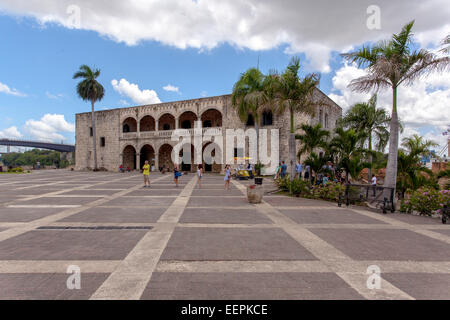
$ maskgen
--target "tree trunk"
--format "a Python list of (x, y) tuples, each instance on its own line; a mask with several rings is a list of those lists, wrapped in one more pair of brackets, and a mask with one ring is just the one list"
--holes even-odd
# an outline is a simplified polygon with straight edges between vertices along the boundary
[[(255, 164), (257, 164), (259, 159), (259, 152), (260, 148), (259, 143), (260, 139), (259, 138), (259, 129), (258, 122), (257, 124), (258, 119), (255, 119), (255, 123), (256, 139), (256, 160)], [(250, 158), (249, 163), (251, 163), (251, 159)]]
[(295, 137), (294, 118), (294, 113), (291, 107), (290, 110), (290, 126), (289, 147), (289, 154), (290, 174), (290, 178), (291, 182), (294, 179), (295, 175), (295, 171), (296, 151), (296, 141)]
[[(393, 103), (392, 118), (390, 122), (390, 129), (389, 148), (388, 161), (386, 171), (386, 175), (384, 181), (384, 187), (394, 188), (394, 202), (395, 200), (395, 191), (397, 175), (398, 144), (399, 140), (399, 127), (397, 111), (397, 89), (395, 86), (393, 89)], [(390, 191), (386, 191), (384, 196), (389, 199), (390, 195)]]
[(92, 100), (92, 110), (91, 117), (92, 123), (93, 139), (93, 143), (94, 161), (94, 170), (95, 172), (98, 168), (97, 161), (97, 150), (96, 141), (97, 143), (96, 135), (95, 116), (94, 103)]
[[(370, 153), (369, 154), (369, 161), (370, 165), (368, 169), (368, 182), (369, 184), (371, 180), (370, 180), (372, 176), (372, 172), (373, 158), (372, 154)], [(368, 147), (370, 152), (371, 152), (372, 150), (372, 135), (373, 134), (369, 133), (369, 138)]]

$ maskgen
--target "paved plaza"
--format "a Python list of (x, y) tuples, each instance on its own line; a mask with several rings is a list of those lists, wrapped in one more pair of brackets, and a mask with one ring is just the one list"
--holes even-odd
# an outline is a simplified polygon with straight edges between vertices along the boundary
[[(450, 226), (441, 224), (438, 219), (397, 214), (385, 215), (358, 207), (340, 208), (334, 203), (275, 195), (265, 195), (263, 204), (251, 205), (246, 200), (246, 182), (232, 181), (230, 192), (224, 190), (222, 175), (204, 175), (202, 189), (198, 189), (196, 175), (190, 174), (182, 177), (178, 189), (173, 185), (172, 174), (151, 174), (152, 188), (143, 188), (143, 177), (138, 173), (78, 172), (55, 170), (35, 172), (27, 175), (0, 175), (0, 299), (323, 299), (450, 299)], [(69, 266), (78, 266), (81, 272), (81, 289), (68, 289), (67, 282), (72, 273), (67, 273)], [(377, 266), (382, 273), (379, 289), (366, 283), (372, 275), (369, 266)]]

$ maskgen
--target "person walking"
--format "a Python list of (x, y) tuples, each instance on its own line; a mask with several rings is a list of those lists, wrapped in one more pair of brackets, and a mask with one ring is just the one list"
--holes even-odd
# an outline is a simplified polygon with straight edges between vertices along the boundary
[(251, 163), (249, 163), (247, 168), (249, 175), (250, 179), (253, 179), (254, 177), (253, 171), (253, 167)]
[(231, 173), (230, 166), (228, 165), (226, 165), (225, 170), (225, 179), (224, 177), (225, 185), (225, 190), (230, 190), (230, 185)]
[(296, 166), (296, 178), (301, 179), (302, 177), (303, 166), (302, 165), (299, 160)]
[(375, 198), (376, 194), (377, 180), (377, 179), (375, 175), (376, 174), (372, 174), (371, 184), (373, 189), (373, 195)]
[(174, 181), (177, 188), (178, 186), (179, 178), (182, 174), (179, 170), (177, 165), (175, 165), (174, 168)]
[(284, 178), (286, 176), (287, 170), (287, 164), (286, 166), (285, 161), (282, 161), (281, 170), (281, 178)]
[(149, 177), (150, 171), (150, 166), (148, 160), (146, 160), (143, 167), (142, 167), (144, 179), (144, 188), (149, 187), (150, 187), (150, 181)]
[(200, 190), (201, 187), (201, 181), (203, 174), (203, 166), (204, 165), (200, 164), (199, 163), (197, 171), (198, 181), (198, 186)]

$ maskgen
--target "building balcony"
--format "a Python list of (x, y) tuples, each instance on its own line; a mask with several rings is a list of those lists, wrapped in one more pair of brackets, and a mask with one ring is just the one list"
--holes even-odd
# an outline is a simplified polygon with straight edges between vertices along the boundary
[[(160, 131), (152, 131), (132, 132), (122, 133), (121, 135), (121, 139), (125, 140), (130, 139), (134, 139), (138, 138), (142, 139), (161, 138), (170, 138), (174, 132), (176, 130), (162, 130)], [(221, 135), (223, 130), (222, 131), (222, 127), (211, 127), (209, 128), (202, 128), (202, 134), (204, 134), (208, 131), (210, 134), (217, 135)], [(183, 129), (188, 131), (192, 136), (195, 134), (195, 129)]]

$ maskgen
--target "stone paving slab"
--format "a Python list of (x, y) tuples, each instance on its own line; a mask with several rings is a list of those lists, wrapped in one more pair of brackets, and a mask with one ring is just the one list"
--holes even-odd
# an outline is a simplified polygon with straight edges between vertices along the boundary
[(0, 222), (27, 222), (42, 218), (56, 213), (63, 210), (60, 208), (32, 208), (34, 207), (26, 208), (18, 208), (0, 207)]
[(62, 222), (89, 222), (94, 223), (98, 222), (121, 223), (155, 223), (165, 211), (165, 208), (133, 208), (131, 209), (126, 207), (120, 208), (116, 208), (94, 207), (77, 214), (73, 215), (59, 221)]
[(68, 300), (87, 300), (106, 279), (109, 274), (97, 273), (82, 273), (81, 278), (81, 286), (80, 290), (69, 290), (66, 283), (70, 274), (40, 273), (42, 274), (0, 274), (0, 300), (51, 300), (55, 299)]
[(394, 285), (415, 298), (421, 300), (450, 300), (450, 274), (442, 274), (436, 273), (432, 274), (426, 273), (383, 273), (382, 278), (387, 280)]
[(440, 229), (432, 230), (435, 232), (440, 233), (449, 237), (450, 237), (450, 228), (446, 229), (444, 229), (438, 230)]
[(142, 188), (141, 190), (137, 190), (130, 194), (128, 195), (133, 196), (175, 196), (179, 195), (182, 190), (182, 188), (178, 188), (164, 189), (154, 188), (154, 184), (153, 186), (152, 184), (150, 188)]
[(207, 273), (154, 273), (141, 298), (148, 300), (171, 299), (188, 300), (192, 299), (223, 300), (295, 300), (318, 299), (363, 299), (358, 293), (333, 273)]
[(187, 207), (213, 207), (211, 208), (218, 207), (245, 207), (251, 209), (253, 206), (248, 203), (247, 199), (242, 196), (240, 197), (232, 197), (222, 198), (218, 197), (214, 198), (214, 202), (210, 197), (202, 197), (190, 198), (189, 203), (188, 201)]
[(448, 261), (450, 256), (450, 246), (442, 241), (436, 240), (409, 230), (399, 229), (392, 230), (386, 229), (380, 229), (376, 230), (370, 229), (325, 229), (315, 228), (309, 230), (338, 249), (353, 259), (358, 260), (395, 260), (399, 261), (404, 260), (427, 261)]
[(238, 229), (220, 228), (176, 228), (165, 249), (161, 256), (161, 260), (187, 260), (191, 261), (202, 260), (317, 260), (314, 256), (302, 246), (282, 230), (278, 228), (269, 229), (265, 228), (242, 228)]
[(359, 224), (385, 224), (384, 222), (361, 215), (351, 210), (346, 209), (337, 207), (336, 208), (324, 209), (309, 209), (305, 208), (293, 209), (279, 209), (279, 211), (286, 215), (294, 221), (300, 224), (348, 224), (352, 223)]
[(238, 190), (235, 189), (233, 190), (216, 189), (209, 189), (209, 187), (205, 185), (204, 184), (203, 188), (194, 190), (192, 194), (192, 196), (206, 196), (211, 197), (232, 196), (237, 196), (242, 197), (242, 193)]
[(206, 208), (186, 208), (180, 219), (180, 223), (194, 223), (217, 224), (272, 224), (272, 221), (263, 215), (251, 209), (238, 209)]
[[(409, 214), (395, 213), (394, 214), (390, 213), (387, 217), (391, 218), (404, 222), (414, 225), (419, 225), (428, 224), (432, 225), (441, 224), (441, 219), (422, 216)], [(377, 214), (381, 214), (378, 211)]]
[(16, 203), (16, 204), (25, 205), (83, 205), (97, 200), (101, 198), (101, 196), (97, 196), (99, 197), (43, 197), (30, 200), (22, 201), (20, 203)]
[(40, 195), (53, 192), (64, 190), (62, 188), (58, 188), (54, 187), (56, 188), (31, 188), (16, 190), (9, 190), (8, 193), (19, 194), (25, 196), (36, 195)]
[(162, 198), (154, 197), (150, 198), (142, 197), (135, 198), (131, 197), (120, 197), (113, 200), (107, 202), (102, 205), (108, 206), (113, 205), (122, 205), (120, 206), (128, 205), (151, 206), (165, 206), (167, 207), (171, 205), (176, 198), (177, 197), (166, 197)]
[(107, 190), (99, 190), (93, 189), (85, 190), (81, 189), (83, 190), (77, 190), (69, 191), (59, 194), (62, 195), (69, 195), (71, 196), (75, 195), (79, 196), (88, 195), (94, 196), (92, 195), (104, 196), (108, 196), (118, 192), (120, 192), (120, 190), (115, 190), (111, 189)]
[(144, 235), (147, 231), (137, 230), (97, 230), (93, 231), (53, 230), (40, 230), (36, 231), (31, 231), (15, 237), (0, 242), (0, 260), (114, 260), (123, 259), (128, 253)]
[(324, 201), (308, 199), (299, 198), (295, 198), (283, 196), (264, 196), (263, 200), (269, 204), (276, 207), (279, 206), (283, 206), (306, 207), (311, 206), (318, 207), (316, 206), (334, 207), (338, 207), (337, 203), (333, 203)]

